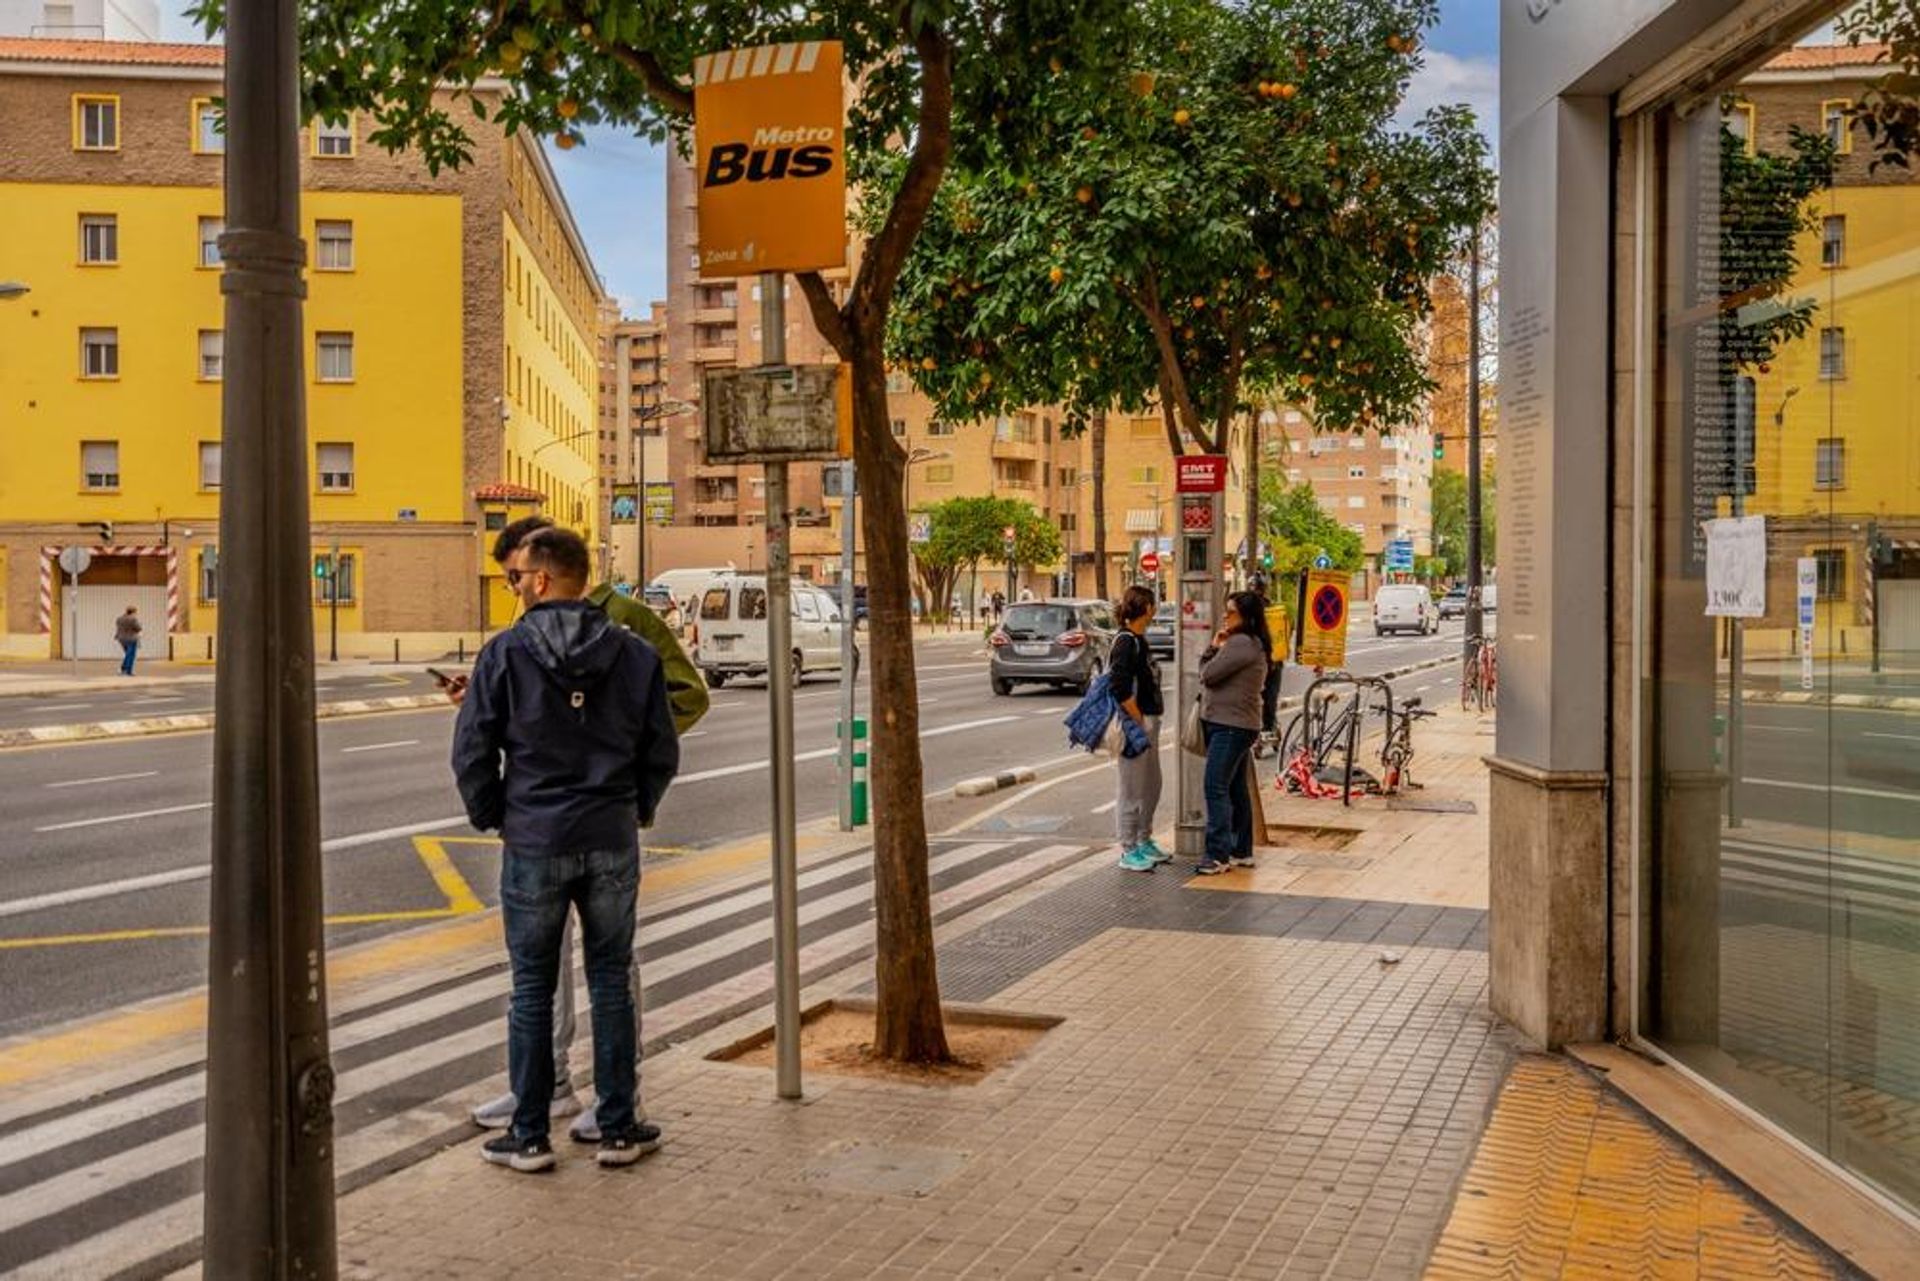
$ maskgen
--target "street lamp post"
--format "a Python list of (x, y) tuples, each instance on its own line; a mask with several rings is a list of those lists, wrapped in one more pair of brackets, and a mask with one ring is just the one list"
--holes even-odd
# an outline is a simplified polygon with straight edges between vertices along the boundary
[(232, 480), (221, 489), (222, 587), (215, 697), (203, 1223), (205, 1273), (220, 1277), (331, 1279), (337, 1272), (334, 1206), (334, 1075), (328, 1044), (313, 668), (314, 656), (302, 330), (305, 248), (300, 238), (298, 45), (296, 0), (236, 0), (227, 6), (224, 93), (228, 109), (224, 188), (227, 229), (220, 239), (227, 365), (222, 391), (222, 453)]

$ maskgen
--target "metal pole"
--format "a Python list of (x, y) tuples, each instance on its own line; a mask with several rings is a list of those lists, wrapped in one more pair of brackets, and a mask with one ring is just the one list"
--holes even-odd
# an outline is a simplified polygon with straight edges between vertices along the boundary
[(1468, 321), (1468, 404), (1466, 478), (1467, 602), (1463, 631), (1464, 662), (1474, 662), (1484, 628), (1483, 597), (1482, 491), (1480, 339), (1480, 228), (1475, 226), (1470, 242)]
[[(1744, 619), (1729, 617), (1729, 701), (1727, 723), (1727, 823), (1729, 827), (1741, 827), (1739, 791), (1742, 776), (1743, 714)], [(1743, 434), (1739, 429), (1736, 409), (1731, 492), (1731, 515), (1737, 519), (1744, 516), (1746, 454)]]
[[(766, 463), (766, 528), (768, 611), (768, 666), (771, 717), (773, 900), (776, 1080), (779, 1098), (801, 1098), (799, 942), (795, 800), (792, 640), (790, 592), (791, 557), (789, 476), (786, 462)], [(761, 275), (762, 362), (775, 366), (785, 362), (784, 278), (778, 272)]]
[(329, 584), (329, 662), (338, 662), (338, 616), (340, 569), (340, 552), (337, 540), (331, 546), (328, 578)]
[(335, 1079), (328, 1052), (314, 697), (308, 490), (302, 345), (305, 247), (299, 237), (297, 24), (295, 0), (235, 0), (227, 7), (225, 203), (227, 230), (220, 240), (228, 365), (222, 389), (223, 457), (230, 477), (219, 499), (222, 553), (213, 773), (204, 1202), (204, 1270), (209, 1277), (332, 1278), (336, 1273), (332, 1100)]
[(839, 823), (841, 831), (853, 831), (853, 726), (856, 696), (854, 665), (855, 607), (855, 539), (856, 469), (852, 459), (840, 463), (842, 494), (841, 600), (842, 615), (838, 745)]
[(70, 572), (68, 576), (68, 590), (66, 599), (63, 603), (63, 630), (65, 634), (72, 676), (77, 679), (79, 675), (77, 648), (78, 635), (77, 618), (77, 597), (78, 575)]

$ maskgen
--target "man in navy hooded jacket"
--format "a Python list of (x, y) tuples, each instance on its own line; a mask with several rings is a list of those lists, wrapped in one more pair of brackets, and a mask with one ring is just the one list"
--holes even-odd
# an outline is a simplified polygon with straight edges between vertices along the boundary
[(584, 600), (592, 566), (586, 544), (573, 532), (550, 527), (532, 534), (508, 580), (527, 608), (518, 622), (482, 648), (456, 722), (451, 766), (470, 821), (481, 830), (498, 829), (504, 842), (500, 901), (513, 978), (507, 1064), (517, 1106), (510, 1130), (484, 1145), (485, 1159), (523, 1171), (549, 1170), (555, 1162), (548, 1136), (554, 1066), (551, 1048), (554, 991), (560, 974), (562, 930), (570, 907), (579, 913), (592, 1015), (601, 1165), (628, 1165), (659, 1145), (659, 1129), (636, 1120), (634, 996), (630, 978), (639, 869), (638, 827), (649, 825), (680, 761), (661, 660), (651, 647)]

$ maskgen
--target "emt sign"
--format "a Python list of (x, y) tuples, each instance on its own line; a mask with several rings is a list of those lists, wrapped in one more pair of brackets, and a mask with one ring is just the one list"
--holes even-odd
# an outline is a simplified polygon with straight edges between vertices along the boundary
[(704, 276), (734, 276), (827, 269), (845, 266), (847, 234), (842, 46), (838, 42), (816, 41), (743, 48), (702, 55), (695, 60), (695, 170), (698, 186), (699, 273)]

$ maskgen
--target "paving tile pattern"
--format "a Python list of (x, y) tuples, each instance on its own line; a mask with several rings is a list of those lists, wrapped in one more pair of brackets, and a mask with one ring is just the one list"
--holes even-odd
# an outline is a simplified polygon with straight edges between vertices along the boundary
[(1557, 1058), (1529, 1056), (1519, 1061), (1508, 1080), (1427, 1273), (1429, 1281), (1482, 1281), (1486, 1278), (1590, 1278), (1649, 1277), (1736, 1281), (1746, 1278), (1828, 1278), (1854, 1275), (1817, 1245), (1793, 1233), (1722, 1175), (1576, 1066)]
[[(343, 1274), (353, 1277), (451, 1277), (1004, 1278), (1411, 1277), (1419, 1276), (1513, 1051), (1485, 1008), (1485, 955), (1466, 946), (1407, 947), (1399, 964), (1383, 964), (1374, 943), (1326, 941), (1366, 909), (1309, 904), (1294, 920), (1323, 938), (1109, 928), (994, 993), (995, 1004), (1065, 1016), (1029, 1056), (978, 1087), (942, 1090), (815, 1075), (803, 1107), (776, 1103), (768, 1074), (673, 1052), (650, 1065), (650, 1112), (669, 1132), (668, 1147), (629, 1172), (596, 1171), (579, 1151), (554, 1176), (514, 1176), (458, 1149), (348, 1197), (340, 1206)], [(892, 1171), (863, 1190), (857, 1170)]]

